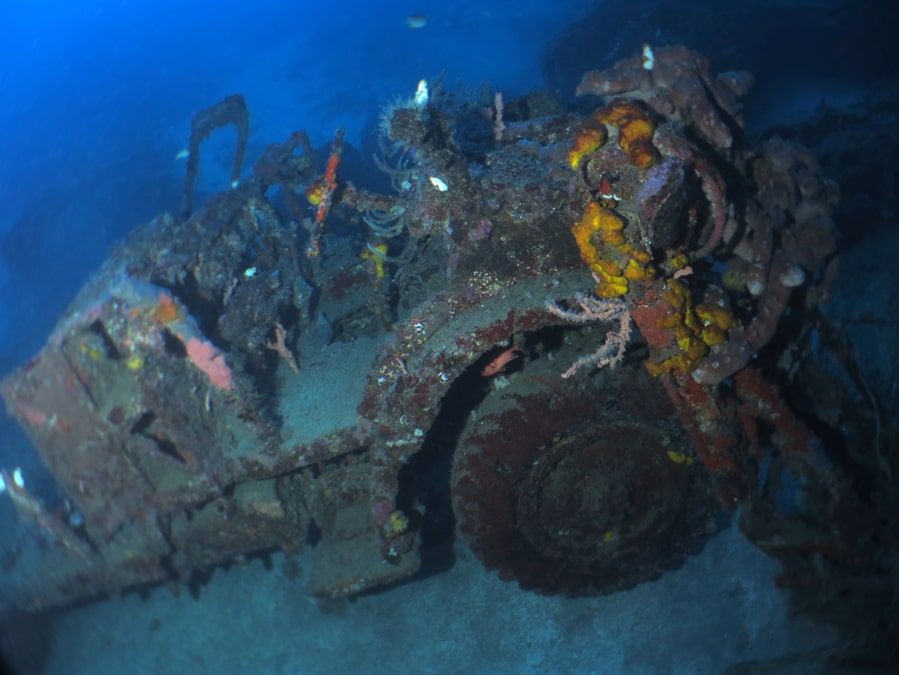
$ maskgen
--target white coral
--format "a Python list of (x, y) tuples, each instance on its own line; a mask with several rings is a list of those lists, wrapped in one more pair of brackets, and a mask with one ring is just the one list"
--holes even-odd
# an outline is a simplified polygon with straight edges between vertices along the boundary
[(594, 353), (578, 358), (562, 375), (562, 379), (567, 379), (583, 366), (591, 365), (600, 368), (607, 366), (614, 368), (623, 358), (631, 334), (630, 313), (626, 304), (619, 300), (605, 300), (590, 296), (577, 295), (576, 299), (579, 309), (575, 310), (564, 309), (554, 302), (547, 305), (547, 310), (552, 314), (571, 323), (583, 324), (600, 321), (609, 322), (618, 322), (617, 328), (609, 328), (604, 341)]

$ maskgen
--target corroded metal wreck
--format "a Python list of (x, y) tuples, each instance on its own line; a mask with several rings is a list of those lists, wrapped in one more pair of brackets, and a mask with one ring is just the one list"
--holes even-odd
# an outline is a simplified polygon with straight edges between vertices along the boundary
[[(242, 99), (233, 96), (194, 119), (185, 207), (177, 217), (165, 214), (132, 233), (81, 291), (39, 354), (1, 384), (8, 409), (22, 423), (65, 498), (46, 505), (7, 473), (6, 491), (34, 533), (18, 547), (2, 589), (7, 604), (34, 611), (152, 583), (177, 581), (251, 552), (313, 546), (312, 594), (347, 596), (416, 574), (435, 524), (453, 522), (483, 563), (528, 589), (575, 594), (606, 592), (634, 585), (678, 564), (719, 526), (721, 512), (741, 507), (745, 530), (756, 543), (800, 570), (815, 555), (844, 568), (862, 564), (866, 515), (832, 461), (753, 363), (774, 341), (782, 314), (818, 304), (835, 269), (830, 209), (838, 195), (807, 149), (775, 138), (751, 147), (744, 142), (739, 101), (752, 84), (748, 73), (712, 74), (707, 60), (683, 47), (663, 47), (584, 76), (575, 110), (543, 95), (482, 102), (436, 90), (390, 106), (383, 113), (381, 166), (395, 189), (390, 195), (363, 190), (341, 178), (342, 137), (337, 137), (322, 176), (302, 132), (266, 150), (251, 176), (238, 180), (248, 124)], [(233, 187), (192, 211), (192, 186), (203, 138), (223, 123), (239, 128)], [(809, 494), (801, 516), (777, 511), (777, 480), (797, 475)]]

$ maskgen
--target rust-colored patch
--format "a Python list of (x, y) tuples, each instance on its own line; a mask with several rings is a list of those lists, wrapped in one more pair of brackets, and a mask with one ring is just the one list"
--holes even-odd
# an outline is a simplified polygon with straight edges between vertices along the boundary
[(153, 317), (155, 321), (164, 325), (172, 323), (180, 318), (180, 312), (173, 298), (167, 293), (162, 292), (159, 296), (159, 300), (153, 312)]
[(718, 508), (705, 489), (702, 471), (687, 462), (675, 464), (666, 457), (669, 450), (690, 455), (689, 442), (678, 426), (662, 386), (634, 363), (625, 377), (606, 377), (594, 388), (578, 387), (527, 369), (517, 375), (502, 393), (482, 404), (482, 416), (468, 424), (457, 451), (453, 469), (453, 500), (459, 526), (478, 558), (505, 579), (515, 580), (525, 589), (576, 595), (607, 592), (628, 587), (654, 577), (682, 560), (685, 552), (705, 536), (710, 514)]

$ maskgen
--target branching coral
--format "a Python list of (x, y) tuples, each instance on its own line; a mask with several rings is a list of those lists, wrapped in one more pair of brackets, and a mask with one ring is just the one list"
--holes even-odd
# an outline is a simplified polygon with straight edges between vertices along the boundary
[(413, 151), (399, 144), (389, 142), (384, 135), (378, 135), (378, 141), (379, 151), (372, 155), (373, 160), (378, 168), (387, 175), (394, 190), (399, 194), (406, 193), (413, 189), (416, 169)]
[(579, 296), (575, 299), (580, 309), (574, 310), (565, 309), (554, 303), (547, 304), (547, 311), (567, 322), (578, 324), (601, 322), (617, 323), (617, 327), (609, 329), (603, 342), (595, 352), (578, 358), (562, 375), (563, 380), (569, 378), (579, 369), (586, 366), (601, 368), (608, 366), (612, 369), (621, 362), (631, 335), (630, 314), (626, 304), (619, 300), (603, 300), (588, 296)]

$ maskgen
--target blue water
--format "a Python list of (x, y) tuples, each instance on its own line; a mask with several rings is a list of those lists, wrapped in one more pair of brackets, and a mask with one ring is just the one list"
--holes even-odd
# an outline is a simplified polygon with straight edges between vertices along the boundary
[[(0, 261), (0, 292), (14, 303), (0, 318), (0, 370), (6, 371), (33, 353), (77, 286), (101, 260), (107, 247), (138, 223), (176, 204), (185, 167), (174, 158), (186, 145), (192, 114), (233, 92), (243, 93), (251, 110), (250, 162), (270, 142), (283, 140), (295, 129), (305, 129), (316, 146), (327, 144), (337, 126), (347, 128), (347, 140), (358, 146), (376, 121), (379, 108), (393, 97), (411, 95), (419, 79), (444, 75), (447, 82), (475, 87), (486, 81), (514, 95), (542, 86), (540, 46), (589, 6), (584, 0), (559, 3), (468, 3), (348, 2), (319, 3), (264, 1), (218, 3), (213, 11), (207, 2), (66, 2), (4, 3), (0, 11), (0, 196), (5, 207), (0, 214), (0, 233), (24, 229)], [(201, 189), (220, 190), (228, 173), (228, 130), (203, 167)], [(405, 19), (414, 12), (428, 15), (428, 25), (419, 31), (408, 28)]]
[[(192, 115), (232, 92), (244, 94), (252, 116), (246, 171), (266, 145), (305, 128), (316, 148), (325, 149), (337, 127), (346, 128), (348, 144), (371, 154), (380, 107), (396, 96), (410, 96), (422, 77), (474, 89), (486, 82), (510, 99), (530, 91), (552, 88), (568, 101), (580, 73), (633, 53), (643, 41), (687, 43), (713, 60), (716, 70), (749, 68), (759, 79), (746, 111), (749, 129), (807, 119), (823, 104), (846, 107), (882, 93), (896, 59), (888, 2), (747, 0), (735, 14), (730, 2), (542, 0), (435, 2), (431, 0), (232, 1), (3, 0), (0, 10), (0, 352), (0, 377), (38, 352), (59, 315), (116, 242), (135, 226), (180, 204), (185, 162), (175, 157), (187, 144)], [(32, 639), (46, 673), (429, 672), (720, 672), (733, 663), (826, 644), (829, 628), (790, 619), (787, 596), (769, 582), (777, 566), (731, 528), (699, 557), (657, 582), (606, 598), (571, 601), (533, 596), (497, 580), (464, 554), (450, 573), (324, 613), (288, 580), (256, 563), (216, 575), (201, 601), (156, 590), (145, 603), (132, 596), (78, 609), (17, 636), (21, 649)], [(226, 188), (234, 135), (224, 129), (204, 148), (199, 194)], [(39, 462), (22, 434), (7, 417), (0, 419), (0, 464), (40, 472)], [(601, 5), (614, 9), (615, 24), (601, 21)], [(427, 25), (411, 29), (407, 18), (423, 14)]]

